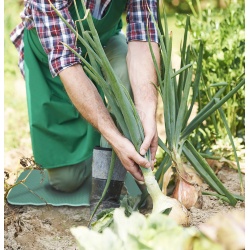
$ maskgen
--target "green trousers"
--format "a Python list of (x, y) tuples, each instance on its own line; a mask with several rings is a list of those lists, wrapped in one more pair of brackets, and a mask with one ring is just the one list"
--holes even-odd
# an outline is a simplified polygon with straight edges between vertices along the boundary
[[(57, 168), (47, 169), (50, 183), (55, 189), (66, 192), (70, 192), (75, 190), (82, 185), (87, 178), (91, 173), (92, 157), (84, 161), (73, 165), (71, 165)], [(106, 54), (108, 59), (116, 74), (122, 81), (132, 96), (126, 61), (127, 49), (126, 37), (121, 33), (110, 38), (107, 44), (104, 48)], [(100, 147), (110, 147), (106, 140), (101, 136)]]

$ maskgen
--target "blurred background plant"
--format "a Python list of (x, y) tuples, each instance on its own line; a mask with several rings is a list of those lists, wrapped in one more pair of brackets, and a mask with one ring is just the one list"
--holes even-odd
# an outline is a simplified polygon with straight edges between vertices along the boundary
[[(222, 156), (227, 159), (232, 161), (236, 160), (232, 151), (232, 146), (230, 141), (227, 136), (226, 138), (216, 140), (216, 143), (212, 145), (211, 146), (211, 150), (214, 152), (216, 152), (216, 155)], [(237, 154), (240, 161), (243, 162), (245, 161), (245, 148), (243, 144), (242, 143), (242, 138), (236, 137), (237, 138), (233, 138), (235, 146), (238, 150), (238, 152)]]
[(200, 7), (203, 8), (205, 7), (207, 3), (210, 3), (214, 8), (221, 9), (226, 8), (228, 5), (229, 0), (209, 0), (211, 1), (205, 0), (163, 0), (163, 4), (167, 7), (168, 11), (168, 13), (172, 14), (175, 13), (189, 14), (192, 13), (192, 8), (196, 9)]
[(4, 2), (4, 28), (5, 26), (4, 33), (4, 58), (5, 62), (4, 67), (4, 73), (5, 79), (20, 77), (21, 75), (17, 66), (18, 59), (18, 55), (13, 44), (11, 43), (10, 38), (10, 33), (21, 20), (19, 15), (23, 7), (23, 1), (9, 0), (5, 1)]
[[(175, 25), (182, 31), (185, 27), (186, 17), (190, 15), (189, 35), (188, 42), (191, 46), (191, 51), (189, 60), (196, 62), (200, 44), (202, 42), (204, 46), (203, 53), (201, 82), (198, 93), (198, 98), (191, 118), (196, 116), (213, 97), (217, 91), (223, 87), (225, 88), (221, 98), (228, 94), (237, 84), (244, 74), (245, 68), (245, 12), (244, 1), (204, 1), (200, 0), (190, 1), (174, 1), (162, 0), (160, 9), (161, 19), (163, 19), (163, 5), (167, 11), (169, 17), (174, 15), (176, 19)], [(203, 157), (207, 158), (208, 163), (220, 165), (227, 165), (236, 169), (238, 166), (239, 178), (242, 184), (242, 179), (240, 171), (244, 173), (245, 169), (245, 89), (243, 87), (218, 110), (209, 117), (198, 127), (193, 131), (189, 137), (190, 141), (196, 150), (201, 153)], [(164, 161), (165, 154), (159, 150), (157, 162), (160, 167)], [(197, 64), (194, 63), (194, 76), (197, 72)], [(184, 43), (181, 39), (180, 47)], [(213, 157), (213, 161), (208, 159)], [(179, 56), (182, 58), (180, 51)]]
[[(26, 101), (25, 94), (25, 84), (22, 76), (19, 70), (18, 65), (18, 55), (17, 51), (14, 46), (10, 40), (10, 33), (21, 20), (20, 17), (20, 13), (23, 7), (23, 1), (10, 0), (6, 0), (4, 3), (4, 72), (4, 107), (5, 111), (4, 128), (4, 143), (5, 153), (22, 148), (30, 148), (28, 117)], [(8, 165), (7, 161), (4, 165)]]
[[(184, 1), (189, 5), (191, 21), (190, 30), (190, 41), (193, 47), (194, 51), (198, 51), (198, 47), (201, 40), (204, 44), (202, 79), (202, 84), (200, 85), (198, 111), (207, 103), (218, 89), (219, 85), (227, 84), (225, 95), (236, 86), (237, 80), (245, 73), (245, 12), (244, 1), (201, 1), (197, 0), (194, 4), (190, 1)], [(220, 113), (217, 111), (198, 129), (192, 135), (192, 141), (198, 150), (208, 153), (215, 150), (214, 144), (218, 145), (217, 140), (220, 140), (219, 145), (226, 144), (227, 138), (227, 132), (224, 123), (221, 118)], [(245, 142), (245, 89), (242, 88), (226, 103), (222, 106), (225, 113), (230, 130), (234, 138), (241, 138), (240, 143), (236, 143), (236, 151), (241, 155), (240, 151), (244, 148)], [(185, 15), (176, 12), (176, 25), (183, 28), (185, 24)]]

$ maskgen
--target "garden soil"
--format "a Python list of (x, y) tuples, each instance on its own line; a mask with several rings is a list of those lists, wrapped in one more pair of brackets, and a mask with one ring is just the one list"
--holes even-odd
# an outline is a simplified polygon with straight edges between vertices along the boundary
[[(78, 249), (75, 241), (70, 232), (70, 228), (76, 226), (87, 225), (90, 214), (89, 207), (71, 207), (67, 206), (55, 207), (49, 205), (45, 206), (15, 206), (5, 203), (4, 220), (4, 249), (9, 250), (28, 250), (32, 249), (39, 250), (60, 250), (73, 250)], [(212, 196), (203, 196), (203, 205), (202, 209), (192, 208), (190, 209), (191, 219), (191, 226), (199, 227), (203, 223), (216, 214), (236, 210), (241, 211), (245, 211), (245, 206), (244, 202), (238, 202), (234, 208)], [(226, 166), (221, 166), (217, 171), (217, 175), (223, 183), (231, 192), (239, 194), (240, 190), (239, 180), (237, 171)], [(5, 170), (10, 175), (5, 180), (9, 183), (15, 181), (15, 173)], [(141, 211), (143, 214), (149, 213), (152, 204), (149, 197), (148, 208), (149, 209)], [(210, 190), (205, 183), (202, 188), (206, 190)]]

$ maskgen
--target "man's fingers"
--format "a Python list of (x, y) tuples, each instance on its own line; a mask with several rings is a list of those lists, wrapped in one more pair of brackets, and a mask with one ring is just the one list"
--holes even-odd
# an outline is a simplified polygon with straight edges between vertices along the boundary
[(153, 138), (150, 136), (146, 136), (142, 144), (140, 149), (140, 153), (141, 155), (145, 155), (145, 154), (150, 147), (151, 156), (151, 159), (154, 160), (155, 160), (155, 158), (158, 146), (158, 136), (157, 132), (156, 132)]
[(141, 155), (145, 155), (151, 144), (152, 138), (148, 136), (146, 136), (140, 148), (140, 153)]
[(151, 157), (152, 160), (155, 160), (155, 158), (158, 146), (158, 134), (156, 133), (153, 139), (150, 147)]
[(148, 160), (137, 153), (136, 154), (133, 159), (139, 166), (147, 168), (151, 167), (151, 164)]
[(144, 181), (144, 178), (141, 170), (137, 164), (131, 160), (130, 165), (127, 169), (133, 176), (133, 177), (139, 181)]
[(144, 182), (144, 178), (141, 172), (142, 171), (139, 171), (131, 173), (136, 180)]
[(154, 166), (156, 162), (156, 160), (152, 160), (151, 162), (151, 166), (152, 172), (154, 170)]
[(155, 160), (156, 153), (157, 149), (157, 147), (153, 146), (151, 148), (150, 146), (151, 158), (153, 160)]

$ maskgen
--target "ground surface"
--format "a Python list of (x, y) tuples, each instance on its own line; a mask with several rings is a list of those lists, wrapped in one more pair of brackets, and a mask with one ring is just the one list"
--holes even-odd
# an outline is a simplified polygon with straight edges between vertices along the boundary
[[(87, 207), (71, 207), (65, 206), (61, 207), (43, 206), (16, 206), (5, 204), (4, 234), (5, 250), (14, 250), (18, 249), (23, 250), (27, 250), (34, 249), (39, 250), (41, 249), (52, 250), (62, 249), (73, 250), (78, 248), (73, 237), (70, 232), (70, 228), (74, 226), (87, 225), (90, 213), (89, 208)], [(207, 221), (212, 216), (220, 212), (226, 212), (232, 210), (245, 210), (245, 206), (244, 202), (238, 202), (236, 207), (232, 207), (214, 197), (208, 196), (203, 196), (203, 209), (191, 208), (190, 211), (192, 219), (191, 226), (198, 226), (202, 223)], [(218, 176), (226, 187), (233, 193), (240, 193), (238, 175), (236, 171), (227, 167), (222, 167), (218, 172)], [(9, 172), (10, 176), (15, 174)]]

